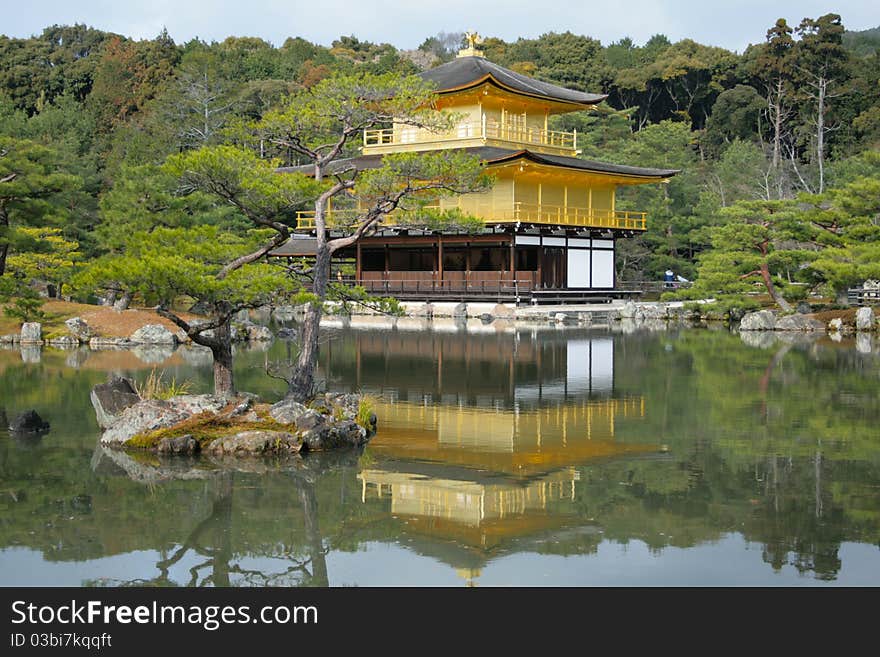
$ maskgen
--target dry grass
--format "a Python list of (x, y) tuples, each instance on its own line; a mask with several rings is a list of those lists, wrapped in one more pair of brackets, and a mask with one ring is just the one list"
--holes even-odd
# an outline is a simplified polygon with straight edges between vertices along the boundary
[(157, 374), (154, 367), (148, 376), (142, 384), (135, 383), (136, 390), (142, 399), (169, 399), (176, 396), (188, 394), (191, 390), (192, 382), (186, 381), (178, 384), (174, 377), (169, 382), (164, 381), (165, 371)]
[(848, 308), (846, 309), (837, 309), (813, 313), (809, 315), (827, 325), (832, 319), (840, 318), (845, 326), (852, 328), (855, 328), (855, 319), (858, 308)]
[[(133, 309), (118, 311), (108, 306), (101, 306), (56, 300), (47, 300), (42, 309), (47, 318), (42, 322), (44, 336), (63, 335), (67, 333), (64, 320), (79, 316), (89, 324), (95, 334), (102, 337), (127, 337), (140, 328), (149, 324), (160, 324), (173, 332), (178, 332), (178, 327), (149, 309)], [(20, 329), (20, 321), (4, 316), (0, 310), (0, 334), (18, 333)], [(191, 319), (196, 316), (186, 313), (180, 313), (184, 319)]]

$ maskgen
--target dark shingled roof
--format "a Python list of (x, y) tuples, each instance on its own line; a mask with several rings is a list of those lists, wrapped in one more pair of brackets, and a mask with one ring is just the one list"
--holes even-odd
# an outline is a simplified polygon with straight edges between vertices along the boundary
[[(460, 149), (455, 149), (478, 157), (489, 164), (498, 164), (523, 158), (541, 164), (591, 172), (614, 174), (646, 178), (666, 178), (677, 174), (681, 170), (635, 167), (588, 160), (572, 157), (537, 153), (523, 149), (509, 149), (485, 146)], [(382, 154), (375, 154), (333, 161), (332, 170), (339, 170), (353, 166), (359, 171), (381, 167)], [(313, 165), (302, 165), (304, 166), (279, 168), (280, 172), (297, 172), (309, 175), (313, 169)]]
[(608, 95), (586, 93), (569, 89), (556, 85), (531, 78), (493, 63), (482, 57), (470, 56), (457, 58), (420, 74), (422, 78), (436, 84), (439, 92), (465, 89), (480, 84), (490, 78), (503, 87), (522, 93), (551, 100), (582, 105), (594, 105), (605, 99)]
[(288, 257), (307, 256), (314, 256), (317, 251), (317, 240), (314, 238), (298, 236), (293, 236), (286, 242), (269, 253), (270, 256)]

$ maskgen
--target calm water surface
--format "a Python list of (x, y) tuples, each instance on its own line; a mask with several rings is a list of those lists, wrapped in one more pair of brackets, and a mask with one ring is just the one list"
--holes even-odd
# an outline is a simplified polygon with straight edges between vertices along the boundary
[[(45, 437), (27, 440), (0, 434), (0, 585), (578, 585), (880, 585), (880, 344), (869, 339), (785, 341), (773, 336), (740, 337), (723, 330), (606, 332), (577, 329), (517, 329), (504, 325), (400, 322), (396, 329), (329, 327), (321, 349), (321, 375), (332, 390), (360, 390), (375, 396), (381, 430), (363, 452), (308, 456), (300, 462), (243, 461), (232, 464), (106, 451), (96, 446), (98, 433), (88, 391), (114, 372), (143, 380), (154, 367), (202, 392), (210, 390), (210, 362), (195, 350), (122, 352), (0, 351), (0, 410), (10, 417), (32, 407), (53, 425)], [(265, 374), (266, 363), (290, 357), (292, 345), (278, 340), (269, 349), (237, 352), (238, 386), (274, 401), (284, 386)]]

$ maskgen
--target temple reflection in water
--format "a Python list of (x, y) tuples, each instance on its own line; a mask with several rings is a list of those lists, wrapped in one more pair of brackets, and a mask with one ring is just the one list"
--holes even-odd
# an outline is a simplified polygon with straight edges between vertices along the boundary
[[(644, 398), (614, 395), (614, 339), (606, 332), (540, 330), (537, 335), (515, 330), (460, 335), (461, 331), (350, 331), (342, 341), (331, 340), (324, 350), (325, 371), (332, 372), (331, 386), (341, 388), (347, 380), (355, 383), (352, 387), (376, 396), (381, 429), (368, 448), (369, 457), (359, 473), (362, 503), (387, 505), (405, 533), (420, 537), (421, 551), (444, 553), (448, 562), (471, 580), (485, 562), (512, 542), (585, 524), (575, 507), (581, 466), (609, 459), (663, 453), (662, 445), (624, 443), (615, 439), (615, 423), (624, 418), (639, 420), (645, 416)], [(444, 548), (436, 541), (452, 543)]]

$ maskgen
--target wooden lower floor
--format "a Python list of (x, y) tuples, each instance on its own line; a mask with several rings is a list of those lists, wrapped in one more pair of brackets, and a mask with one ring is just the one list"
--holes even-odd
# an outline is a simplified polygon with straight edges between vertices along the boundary
[(440, 234), (380, 236), (361, 239), (354, 247), (337, 254), (354, 264), (354, 282), (371, 292), (412, 298), (424, 296), (499, 299), (534, 297), (551, 292), (576, 294), (578, 298), (602, 297), (615, 293), (614, 238), (559, 235), (521, 234), (511, 232), (479, 235), (444, 235)]

